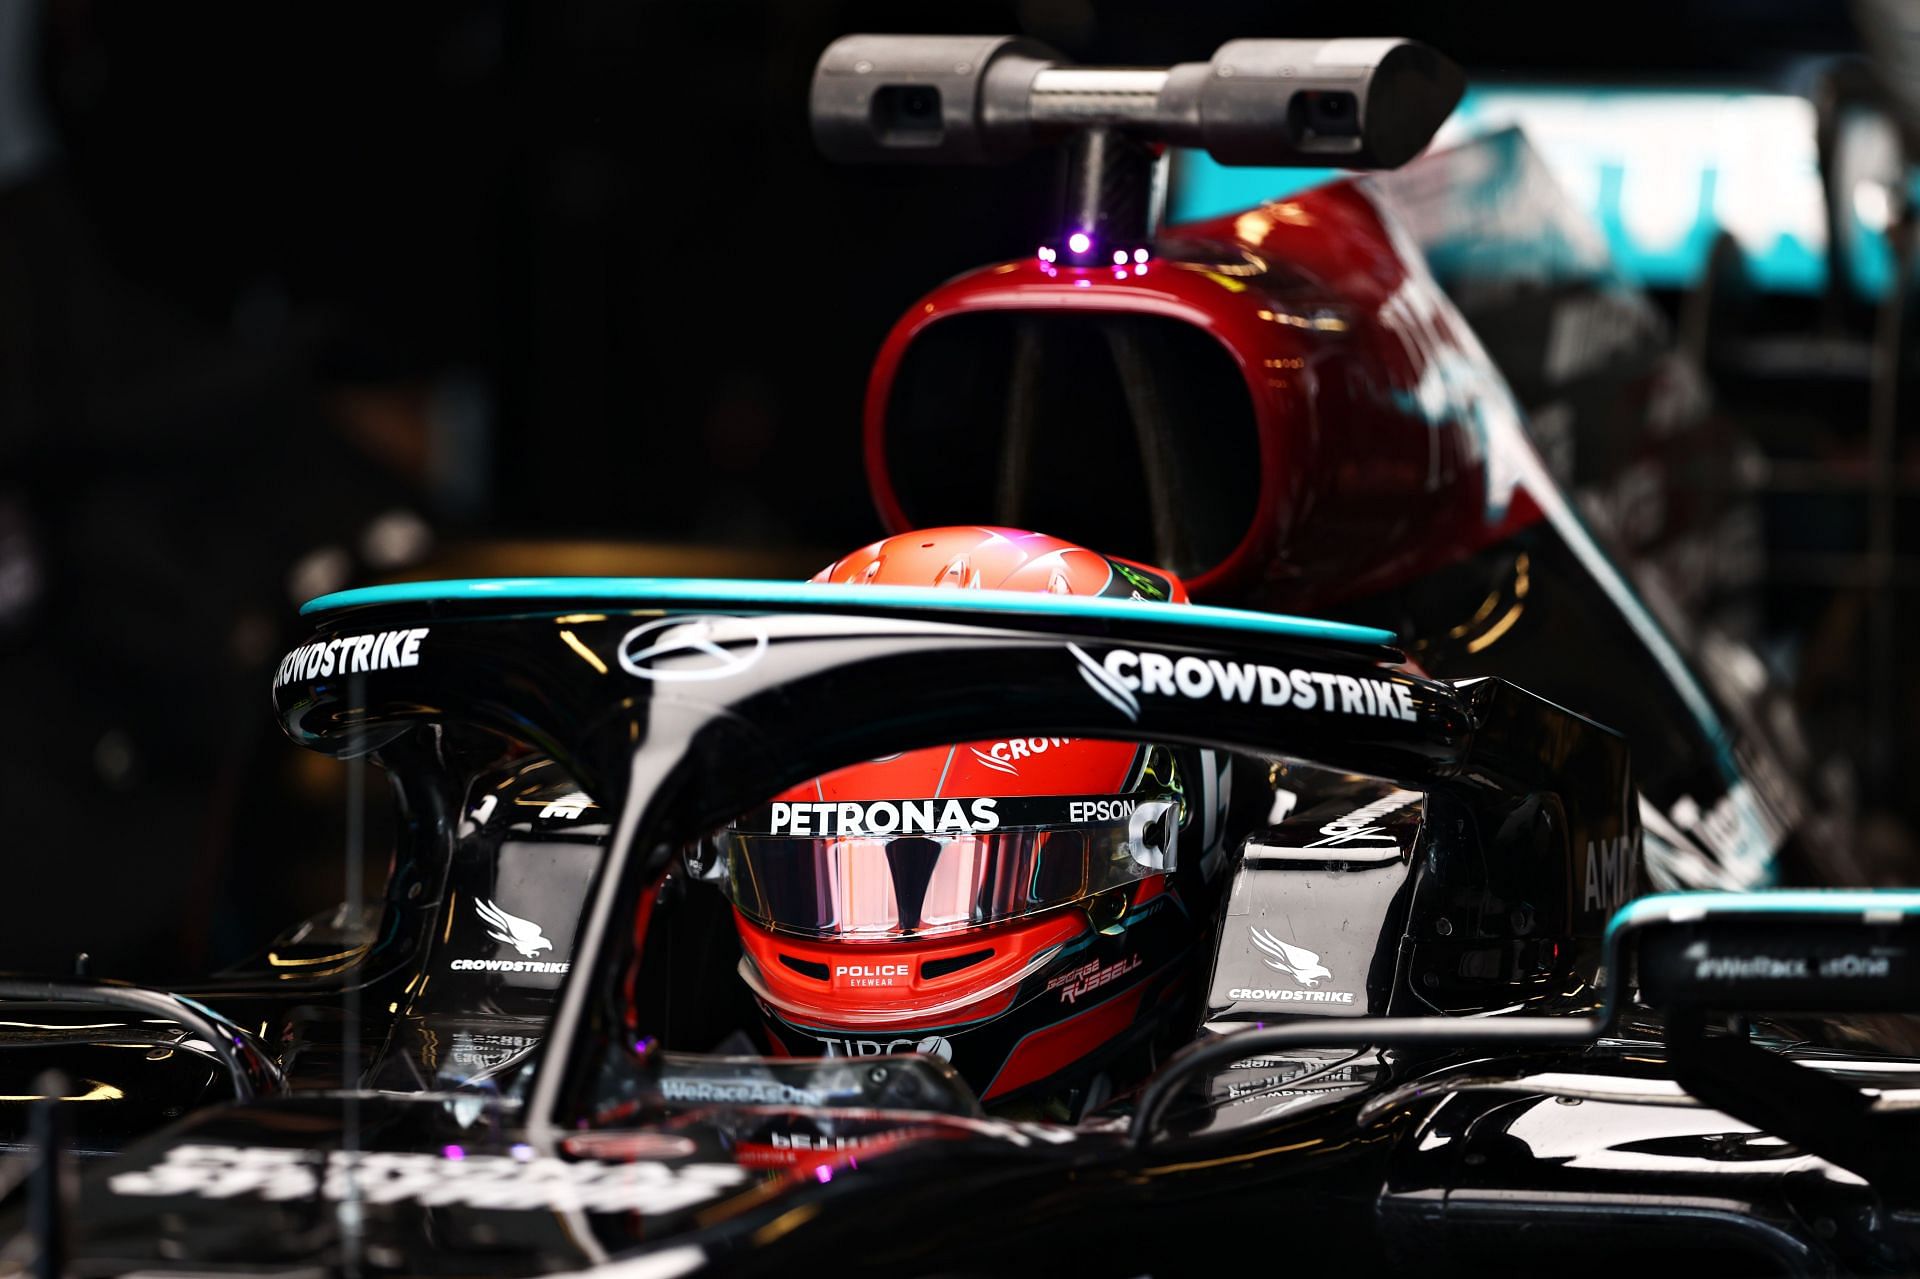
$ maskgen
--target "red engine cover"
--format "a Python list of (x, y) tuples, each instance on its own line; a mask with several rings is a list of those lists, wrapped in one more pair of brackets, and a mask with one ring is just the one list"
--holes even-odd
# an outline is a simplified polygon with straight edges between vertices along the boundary
[(865, 460), (881, 517), (895, 531), (912, 526), (887, 464), (888, 408), (901, 362), (918, 338), (950, 317), (993, 311), (1127, 313), (1177, 320), (1208, 333), (1225, 348), (1246, 381), (1257, 429), (1260, 473), (1254, 516), (1229, 555), (1185, 576), (1195, 596), (1307, 610), (1411, 580), (1540, 518), (1538, 493), (1552, 491), (1505, 383), (1412, 246), (1383, 214), (1362, 180), (1347, 179), (1235, 215), (1170, 229), (1149, 264), (1070, 269), (1032, 258), (973, 271), (930, 293), (894, 327), (875, 363), (865, 409)]

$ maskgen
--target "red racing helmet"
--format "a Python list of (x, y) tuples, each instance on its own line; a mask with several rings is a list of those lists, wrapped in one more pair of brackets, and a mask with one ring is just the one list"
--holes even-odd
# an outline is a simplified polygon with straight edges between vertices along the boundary
[[(1205, 972), (1200, 948), (1211, 928), (1226, 784), (1210, 753), (1107, 740), (1036, 737), (970, 742), (917, 750), (840, 769), (787, 791), (734, 823), (721, 835), (721, 881), (732, 902), (742, 948), (741, 974), (760, 1005), (775, 1050), (809, 1057), (924, 1052), (949, 1060), (988, 1103), (1037, 1092), (1060, 1096), (1077, 1112), (1126, 1083), (1129, 1055), (1147, 1065), (1181, 1023), (1169, 1007), (1198, 995), (1189, 976)], [(902, 533), (859, 550), (823, 570), (814, 581), (1037, 591), (1185, 602), (1185, 588), (1169, 574), (1034, 533), (985, 526)]]

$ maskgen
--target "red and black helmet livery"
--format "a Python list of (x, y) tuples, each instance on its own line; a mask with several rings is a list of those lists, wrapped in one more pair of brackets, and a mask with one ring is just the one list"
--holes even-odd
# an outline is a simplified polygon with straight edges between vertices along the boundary
[[(1104, 1092), (1094, 1081), (1175, 1025), (1166, 1008), (1191, 987), (1199, 943), (1213, 933), (1207, 904), (1224, 787), (1210, 754), (1131, 742), (1035, 737), (971, 742), (912, 751), (836, 770), (784, 793), (735, 822), (720, 838), (724, 876), (742, 943), (741, 974), (761, 1006), (775, 1050), (808, 1057), (923, 1052), (949, 1060), (988, 1104), (1031, 1092)], [(1184, 603), (1186, 591), (1173, 576), (1038, 534), (982, 526), (906, 532), (837, 560), (813, 580), (1120, 596)]]

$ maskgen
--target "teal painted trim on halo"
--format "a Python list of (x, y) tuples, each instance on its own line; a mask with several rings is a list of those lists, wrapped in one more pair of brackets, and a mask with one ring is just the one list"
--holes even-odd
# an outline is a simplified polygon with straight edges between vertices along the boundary
[(1674, 919), (1676, 912), (1732, 914), (1775, 910), (1812, 914), (1858, 914), (1896, 911), (1906, 915), (1920, 915), (1920, 890), (1898, 889), (1865, 890), (1855, 889), (1827, 890), (1779, 890), (1759, 892), (1678, 892), (1655, 894), (1632, 901), (1611, 916), (1606, 932), (1609, 940), (1620, 930)]
[(710, 605), (781, 608), (789, 605), (906, 608), (963, 613), (1009, 613), (1070, 618), (1157, 622), (1351, 644), (1390, 645), (1397, 639), (1392, 632), (1371, 627), (1220, 607), (1026, 592), (832, 584), (775, 580), (581, 577), (573, 578), (477, 579), (392, 584), (337, 592), (308, 601), (300, 610), (303, 616), (368, 605), (496, 600), (506, 605), (541, 601), (600, 601), (645, 606)]

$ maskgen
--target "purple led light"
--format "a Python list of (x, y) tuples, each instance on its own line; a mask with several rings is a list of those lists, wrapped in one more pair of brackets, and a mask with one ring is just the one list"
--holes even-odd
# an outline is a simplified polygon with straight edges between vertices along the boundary
[(523, 1162), (532, 1160), (536, 1154), (534, 1147), (525, 1143), (516, 1143), (510, 1149), (510, 1153), (515, 1160)]
[(465, 1152), (461, 1146), (449, 1144), (443, 1148), (443, 1155), (446, 1159), (455, 1161), (464, 1160)]
[(1037, 256), (1042, 262), (1051, 263), (1055, 261), (1057, 255), (1054, 249), (1049, 246), (1043, 245), (1038, 249)]
[(1074, 255), (1084, 255), (1092, 248), (1092, 238), (1085, 231), (1075, 231), (1068, 237), (1068, 248)]
[(815, 1171), (816, 1179), (823, 1184), (829, 1183), (833, 1178), (833, 1171), (830, 1166), (823, 1164), (817, 1167)]

